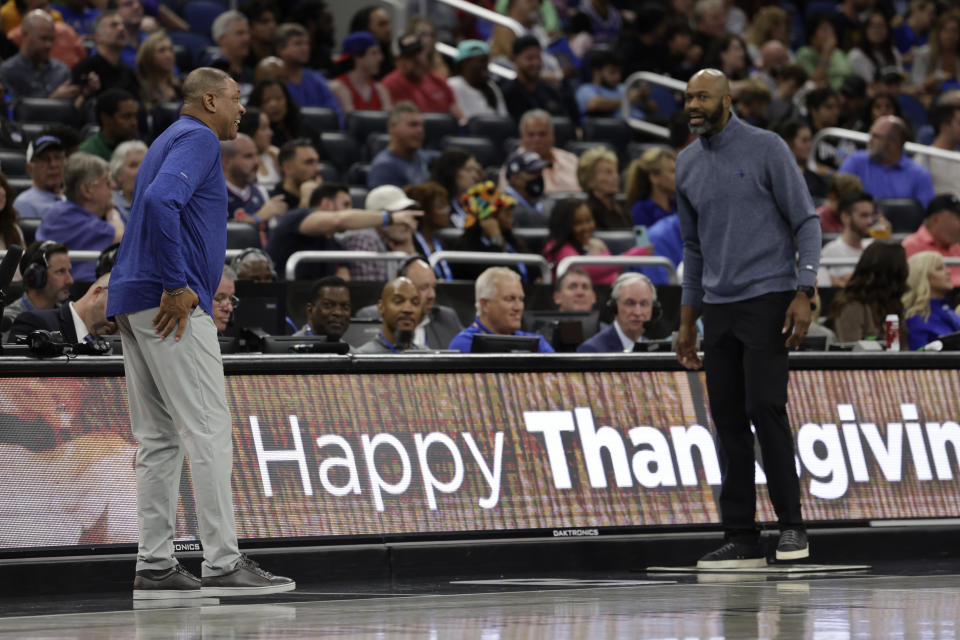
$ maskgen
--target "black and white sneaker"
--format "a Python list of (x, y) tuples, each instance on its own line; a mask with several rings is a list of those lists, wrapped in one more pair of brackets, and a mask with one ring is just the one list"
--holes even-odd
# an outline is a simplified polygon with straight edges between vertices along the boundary
[(766, 558), (762, 548), (758, 541), (730, 538), (719, 548), (703, 556), (697, 563), (697, 568), (710, 569), (732, 569), (761, 568), (767, 565)]
[(202, 596), (208, 597), (251, 596), (272, 594), (290, 591), (296, 588), (296, 583), (290, 578), (275, 575), (259, 567), (257, 563), (244, 554), (230, 573), (217, 576), (204, 576), (202, 580)]
[(201, 598), (201, 580), (178, 564), (171, 568), (164, 570), (141, 570), (136, 572), (133, 590), (133, 600), (157, 600)]
[(785, 529), (781, 533), (776, 552), (776, 560), (781, 561), (797, 560), (809, 557), (809, 549), (806, 531), (802, 529)]

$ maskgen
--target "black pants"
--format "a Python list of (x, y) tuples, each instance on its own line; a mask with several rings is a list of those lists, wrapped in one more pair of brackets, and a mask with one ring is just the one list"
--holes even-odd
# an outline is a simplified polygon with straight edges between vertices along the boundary
[(796, 293), (789, 291), (768, 294), (735, 303), (703, 305), (704, 342), (704, 362), (711, 413), (717, 430), (722, 481), (719, 506), (723, 526), (728, 535), (756, 535), (756, 509), (754, 439), (750, 427), (752, 421), (758, 437), (769, 494), (781, 528), (802, 527), (799, 485), (794, 456), (794, 444), (786, 413), (788, 373), (788, 352), (785, 346), (786, 335), (781, 334), (786, 310)]

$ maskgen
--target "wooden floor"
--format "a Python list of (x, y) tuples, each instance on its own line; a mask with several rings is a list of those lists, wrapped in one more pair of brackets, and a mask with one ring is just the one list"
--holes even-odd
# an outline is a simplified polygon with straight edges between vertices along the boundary
[(472, 638), (487, 640), (515, 638), (583, 639), (606, 638), (814, 638), (904, 638), (943, 639), (960, 637), (960, 564), (946, 562), (930, 565), (889, 565), (857, 573), (811, 574), (697, 574), (547, 575), (372, 583), (300, 585), (297, 591), (271, 598), (150, 603), (151, 609), (134, 608), (129, 592), (86, 597), (8, 598), (0, 602), (0, 638), (101, 640), (138, 639), (357, 638), (361, 639)]

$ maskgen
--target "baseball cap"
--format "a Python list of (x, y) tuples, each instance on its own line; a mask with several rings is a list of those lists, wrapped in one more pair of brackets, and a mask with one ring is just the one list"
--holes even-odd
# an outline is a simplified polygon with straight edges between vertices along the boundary
[(398, 39), (398, 57), (404, 57), (411, 56), (421, 52), (423, 48), (419, 36), (415, 34), (405, 34)]
[(859, 75), (852, 74), (845, 77), (840, 88), (840, 93), (848, 97), (859, 97), (861, 98), (866, 96), (867, 86), (865, 81)]
[(344, 39), (342, 45), (342, 54), (346, 56), (353, 56), (363, 54), (370, 48), (377, 45), (377, 41), (373, 34), (367, 31), (359, 31), (348, 34)]
[(506, 164), (506, 175), (508, 178), (520, 172), (528, 172), (535, 173), (540, 171), (544, 168), (552, 165), (548, 162), (544, 161), (536, 152), (530, 151), (516, 151), (508, 157)]
[(51, 135), (42, 135), (29, 143), (26, 153), (26, 162), (31, 162), (34, 156), (41, 154), (50, 149), (55, 149), (63, 151), (64, 147), (59, 138)]
[(365, 201), (365, 208), (369, 210), (385, 211), (399, 211), (413, 207), (419, 207), (417, 202), (407, 197), (404, 192), (400, 187), (393, 185), (382, 185), (371, 190), (367, 195)]
[(932, 199), (926, 208), (925, 215), (928, 216), (943, 210), (949, 210), (954, 212), (960, 214), (960, 198), (952, 194), (939, 194)]
[(471, 58), (485, 55), (489, 55), (489, 44), (479, 40), (468, 39), (460, 42), (457, 48), (458, 52), (456, 58), (456, 62), (460, 62)]

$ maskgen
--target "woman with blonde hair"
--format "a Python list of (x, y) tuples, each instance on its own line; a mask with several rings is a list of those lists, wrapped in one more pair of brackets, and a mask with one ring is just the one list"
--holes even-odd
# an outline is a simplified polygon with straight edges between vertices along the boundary
[(902, 297), (910, 350), (919, 349), (942, 335), (960, 331), (960, 318), (951, 306), (947, 297), (952, 288), (950, 271), (944, 262), (942, 255), (934, 251), (922, 251), (911, 256), (908, 261), (909, 272), (907, 282), (909, 289)]
[(428, 64), (428, 69), (444, 78), (449, 78), (450, 70), (439, 53), (436, 49), (437, 31), (435, 24), (430, 18), (423, 16), (413, 16), (407, 22), (402, 35), (415, 34), (420, 38), (422, 48), (421, 55)]
[(164, 31), (157, 31), (145, 39), (138, 50), (135, 63), (141, 90), (141, 101), (147, 112), (160, 103), (180, 100), (182, 96), (182, 84), (176, 73), (176, 64), (172, 41)]
[(790, 46), (788, 38), (788, 15), (785, 10), (777, 6), (764, 6), (756, 12), (752, 21), (745, 33), (744, 38), (747, 43), (747, 51), (752, 61), (753, 65), (759, 67), (762, 62), (761, 48), (767, 41), (776, 40), (782, 42), (790, 51)]
[(676, 193), (675, 178), (676, 154), (671, 148), (655, 147), (644, 151), (642, 155), (631, 163), (627, 171), (626, 186), (626, 198), (627, 206), (631, 207), (631, 216), (635, 225), (649, 226), (659, 220), (676, 213), (675, 197)]
[(620, 188), (617, 156), (606, 147), (598, 146), (585, 151), (578, 160), (577, 177), (583, 191), (588, 194), (587, 204), (593, 215), (597, 229), (631, 229), (633, 225), (632, 219), (622, 204), (615, 200)]
[(916, 49), (910, 79), (910, 83), (930, 96), (937, 92), (944, 81), (951, 79), (960, 79), (960, 12), (951, 11), (942, 15), (936, 22), (931, 32), (928, 44)]

